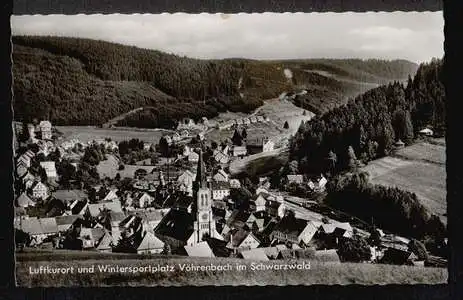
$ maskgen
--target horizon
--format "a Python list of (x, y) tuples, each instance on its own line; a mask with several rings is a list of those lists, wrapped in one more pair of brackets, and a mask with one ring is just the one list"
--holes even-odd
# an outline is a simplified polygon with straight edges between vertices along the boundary
[(244, 59), (266, 61), (319, 59), (404, 60), (418, 64), (431, 61), (432, 58), (440, 58), (444, 57), (443, 44), (443, 12), (369, 12), (367, 13), (292, 13), (218, 14), (140, 14), (124, 15), (120, 14), (102, 15), (57, 15), (11, 16), (12, 36), (49, 36), (92, 39), (150, 50), (155, 50), (171, 54), (197, 59)]
[(266, 62), (291, 61), (318, 60), (350, 60), (371, 61), (375, 60), (380, 61), (386, 61), (390, 62), (395, 61), (404, 61), (418, 65), (422, 63), (427, 63), (434, 59), (441, 59), (444, 57), (433, 57), (428, 60), (429, 61), (417, 62), (406, 59), (400, 58), (390, 58), (386, 59), (380, 58), (355, 58), (349, 57), (343, 58), (321, 57), (309, 57), (293, 58), (289, 57), (287, 58), (265, 59), (254, 58), (236, 57), (212, 58), (199, 58), (181, 55), (174, 53), (167, 52), (162, 50), (145, 48), (133, 45), (127, 45), (117, 42), (112, 42), (99, 39), (86, 38), (66, 36), (40, 35), (12, 35), (12, 37), (39, 37), (49, 38), (47, 37), (56, 38), (85, 39), (93, 41), (102, 42), (116, 45), (126, 47), (134, 47), (138, 49), (144, 50), (161, 52), (170, 55), (181, 57), (185, 57), (190, 59), (201, 60), (244, 60)]

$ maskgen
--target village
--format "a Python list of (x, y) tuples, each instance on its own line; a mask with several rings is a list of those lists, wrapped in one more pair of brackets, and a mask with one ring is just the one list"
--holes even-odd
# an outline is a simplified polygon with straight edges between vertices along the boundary
[[(199, 257), (230, 257), (261, 261), (288, 259), (316, 259), (338, 263), (344, 261), (338, 247), (343, 241), (359, 238), (375, 242), (368, 244), (368, 253), (359, 254), (363, 263), (378, 263), (424, 265), (424, 260), (410, 249), (410, 240), (376, 228), (374, 232), (358, 227), (356, 221), (339, 220), (333, 211), (323, 212), (317, 209), (316, 201), (293, 196), (278, 187), (273, 187), (268, 177), (260, 177), (256, 182), (242, 176), (236, 177), (229, 172), (231, 162), (255, 155), (276, 151), (276, 141), (270, 137), (248, 137), (246, 129), (249, 124), (271, 122), (268, 117), (259, 115), (220, 123), (210, 123), (206, 118), (198, 125), (192, 120), (182, 120), (174, 134), (163, 136), (157, 145), (133, 139), (119, 143), (105, 138), (82, 143), (79, 139), (63, 140), (47, 120), (25, 125), (15, 133), (24, 137), (22, 141), (17, 141), (15, 185), (15, 223), (18, 251), (25, 249), (65, 249), (70, 250)], [(309, 179), (301, 174), (290, 174), (283, 180), (286, 185), (303, 185), (316, 197), (323, 196), (328, 179), (322, 174)], [(207, 134), (210, 129), (225, 131), (229, 138), (221, 141), (208, 140)]]

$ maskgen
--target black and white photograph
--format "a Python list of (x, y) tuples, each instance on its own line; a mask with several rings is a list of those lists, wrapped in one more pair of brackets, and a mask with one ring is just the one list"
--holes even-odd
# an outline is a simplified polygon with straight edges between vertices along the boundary
[(15, 15), (11, 16), (12, 48), (14, 159), (14, 213), (16, 284), (22, 287), (141, 286), (329, 285), (440, 284), (447, 282), (448, 245), (446, 192), (446, 105), (443, 81), (444, 27), (443, 11), (431, 12), (168, 14)]

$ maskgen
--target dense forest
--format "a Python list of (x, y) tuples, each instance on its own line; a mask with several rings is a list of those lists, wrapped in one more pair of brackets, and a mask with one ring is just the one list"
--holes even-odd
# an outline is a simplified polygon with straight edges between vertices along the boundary
[[(358, 84), (340, 81), (328, 76), (307, 72), (307, 68), (329, 69), (339, 76), (352, 79), (380, 82), (406, 78), (407, 75), (415, 73), (417, 65), (404, 61), (344, 60), (257, 61), (240, 59), (208, 60), (193, 59), (146, 49), (87, 39), (51, 37), (13, 36), (14, 105), (16, 121), (29, 121), (34, 118), (47, 118), (57, 125), (100, 125), (120, 115), (141, 107), (147, 107), (119, 121), (118, 125), (144, 127), (173, 127), (176, 121), (186, 116), (198, 119), (203, 116), (212, 117), (223, 111), (251, 111), (262, 104), (262, 100), (276, 97), (283, 92), (304, 88), (309, 91), (304, 102), (315, 111), (325, 111), (342, 103), (347, 96), (354, 96), (363, 90)], [(285, 68), (291, 69), (292, 75), (289, 79), (284, 73)]]
[(323, 172), (335, 173), (349, 168), (352, 162), (352, 156), (364, 162), (387, 155), (399, 139), (407, 144), (413, 140), (415, 134), (425, 126), (432, 126), (436, 132), (444, 133), (445, 129), (445, 102), (444, 87), (442, 81), (442, 61), (435, 59), (430, 62), (421, 65), (414, 78), (409, 77), (407, 85), (396, 82), (373, 89), (350, 100), (347, 104), (336, 108), (307, 122), (301, 124), (298, 131), (291, 141), (290, 146), (291, 159), (299, 162), (300, 172), (309, 174)]

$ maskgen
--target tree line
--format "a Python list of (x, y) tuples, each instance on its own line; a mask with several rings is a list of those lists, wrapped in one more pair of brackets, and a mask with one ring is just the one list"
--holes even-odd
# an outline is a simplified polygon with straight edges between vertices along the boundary
[[(435, 132), (445, 133), (445, 98), (442, 80), (442, 60), (433, 60), (429, 63), (421, 64), (414, 78), (409, 77), (407, 85), (396, 82), (373, 89), (348, 101), (346, 105), (338, 107), (307, 122), (302, 122), (297, 133), (291, 140), (290, 145), (291, 159), (298, 160), (301, 173), (339, 172), (349, 168), (352, 153), (347, 150), (351, 148), (355, 156), (361, 161), (366, 162), (389, 154), (396, 142), (400, 140), (406, 144), (412, 142), (417, 132), (427, 126), (433, 127)], [(336, 156), (336, 162), (333, 166), (333, 156)]]

